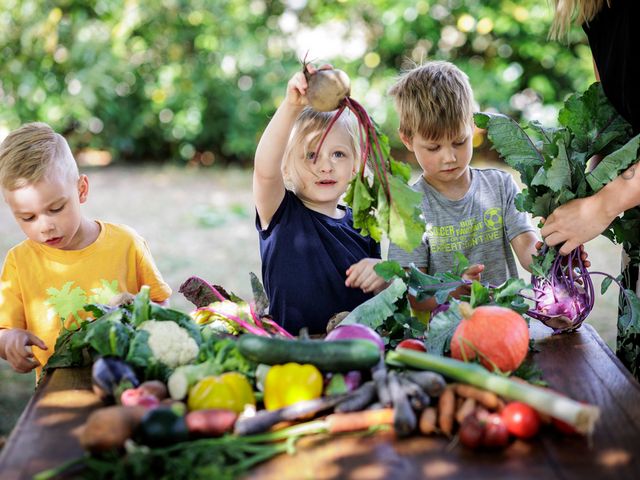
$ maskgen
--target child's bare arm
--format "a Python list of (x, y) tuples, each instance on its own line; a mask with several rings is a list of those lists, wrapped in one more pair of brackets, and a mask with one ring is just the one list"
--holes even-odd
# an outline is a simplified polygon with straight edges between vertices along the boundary
[(30, 371), (34, 368), (40, 366), (39, 362), (32, 353), (32, 346), (34, 345), (46, 351), (47, 347), (40, 338), (30, 332), (20, 329), (2, 329), (0, 332), (0, 357), (6, 359), (15, 371), (22, 373), (26, 373)]
[[(264, 131), (257, 147), (254, 161), (253, 190), (254, 199), (259, 217), (263, 228), (267, 226), (281, 202), (285, 192), (285, 187), (281, 170), (281, 165), (284, 154), (295, 120), (303, 108), (308, 102), (306, 96), (307, 83), (304, 73), (299, 71), (288, 81), (285, 100), (279, 107)], [(308, 65), (307, 68), (310, 73), (316, 72), (312, 65)]]
[(374, 269), (375, 265), (381, 262), (381, 259), (375, 258), (365, 258), (354, 264), (349, 267), (346, 272), (347, 276), (345, 283), (346, 287), (359, 288), (366, 293), (373, 292), (375, 295), (385, 289), (389, 285), (386, 281), (376, 273)]
[(533, 256), (537, 255), (538, 251), (537, 245), (540, 241), (533, 231), (527, 231), (517, 236), (511, 240), (511, 245), (522, 267), (531, 272), (530, 266), (532, 261)]

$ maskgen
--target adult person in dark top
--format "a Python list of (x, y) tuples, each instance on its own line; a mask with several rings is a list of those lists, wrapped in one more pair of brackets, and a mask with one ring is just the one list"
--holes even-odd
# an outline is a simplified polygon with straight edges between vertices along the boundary
[[(601, 82), (605, 93), (614, 107), (632, 126), (634, 135), (640, 134), (640, 63), (637, 58), (640, 47), (640, 2), (636, 0), (553, 0), (555, 16), (551, 32), (553, 38), (562, 38), (574, 20), (581, 25), (587, 36), (593, 57), (596, 79)], [(640, 205), (640, 167), (636, 163), (591, 197), (574, 200), (556, 209), (547, 219), (541, 231), (546, 243), (551, 246), (562, 244), (559, 253), (565, 254), (602, 233), (618, 215)], [(638, 260), (625, 255), (623, 269), (625, 286), (640, 294), (638, 282)], [(640, 245), (624, 245), (636, 255), (640, 250)]]
[[(270, 313), (279, 324), (296, 336), (304, 326), (311, 335), (325, 333), (328, 321), (336, 313), (351, 310), (386, 287), (386, 283), (372, 268), (380, 261), (380, 245), (370, 237), (364, 237), (354, 228), (351, 209), (338, 203), (360, 166), (359, 134), (356, 119), (347, 111), (343, 112), (324, 139), (320, 152), (315, 152), (319, 142), (335, 112), (317, 112), (308, 107), (306, 77), (301, 71), (293, 76), (287, 85), (286, 96), (262, 135), (255, 154), (253, 182), (253, 192), (257, 210), (256, 225), (259, 232), (263, 282), (269, 299)], [(308, 64), (308, 72), (315, 75), (315, 69)]]

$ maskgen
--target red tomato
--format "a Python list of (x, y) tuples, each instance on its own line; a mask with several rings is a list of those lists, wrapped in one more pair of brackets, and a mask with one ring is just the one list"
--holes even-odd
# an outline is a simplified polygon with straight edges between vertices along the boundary
[(418, 339), (405, 339), (398, 344), (396, 348), (403, 348), (426, 352), (426, 348), (423, 341)]
[(540, 428), (540, 418), (536, 410), (524, 403), (520, 402), (509, 402), (500, 413), (509, 433), (519, 438), (530, 438), (536, 435)]

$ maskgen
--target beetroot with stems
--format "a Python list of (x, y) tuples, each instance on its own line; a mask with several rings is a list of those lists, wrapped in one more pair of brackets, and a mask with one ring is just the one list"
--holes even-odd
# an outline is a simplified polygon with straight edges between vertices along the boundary
[[(364, 235), (369, 235), (379, 242), (384, 231), (391, 241), (407, 251), (411, 251), (420, 244), (425, 227), (420, 208), (422, 194), (411, 189), (407, 183), (411, 174), (410, 166), (396, 161), (391, 157), (388, 138), (381, 133), (362, 105), (350, 97), (350, 87), (347, 75), (338, 70), (324, 69), (309, 74), (306, 61), (302, 66), (308, 83), (307, 94), (311, 107), (323, 111), (336, 111), (316, 147), (316, 158), (328, 133), (345, 109), (349, 109), (355, 116), (359, 125), (361, 158), (359, 171), (350, 184), (344, 200), (352, 208), (354, 225)], [(372, 175), (368, 175), (366, 168), (368, 164)]]

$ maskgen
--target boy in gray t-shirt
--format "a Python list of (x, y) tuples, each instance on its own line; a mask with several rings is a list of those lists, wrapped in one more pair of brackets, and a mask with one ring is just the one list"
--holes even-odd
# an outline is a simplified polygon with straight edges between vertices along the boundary
[[(515, 209), (514, 199), (519, 189), (508, 173), (495, 169), (481, 170), (469, 167), (472, 155), (473, 118), (474, 102), (473, 95), (467, 76), (450, 62), (432, 61), (404, 73), (390, 90), (400, 119), (399, 134), (405, 146), (414, 154), (424, 173), (412, 187), (424, 194), (422, 207), (427, 226), (422, 244), (409, 254), (392, 243), (389, 248), (388, 259), (398, 261), (406, 267), (413, 263), (425, 273), (445, 272), (454, 267), (454, 252), (460, 252), (470, 260), (471, 265), (465, 274), (467, 279), (476, 279), (493, 284), (501, 284), (509, 278), (518, 276), (512, 248), (522, 266), (528, 270), (538, 241), (526, 214)], [(432, 310), (437, 304), (433, 298), (413, 307), (422, 310)]]

